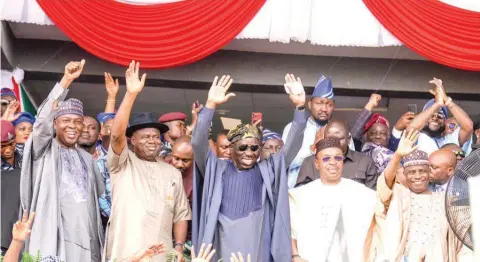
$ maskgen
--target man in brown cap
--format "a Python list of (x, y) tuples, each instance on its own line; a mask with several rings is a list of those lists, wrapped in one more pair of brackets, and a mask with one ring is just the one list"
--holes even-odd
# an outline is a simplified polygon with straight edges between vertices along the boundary
[(3, 171), (12, 170), (17, 168), (21, 168), (22, 160), (22, 156), (16, 149), (16, 143), (15, 141), (16, 137), (15, 133), (15, 129), (12, 123), (6, 120), (1, 120), (1, 170)]
[(289, 190), (289, 194), (292, 240), (293, 262), (312, 261), (363, 261), (368, 254), (364, 253), (364, 246), (368, 246), (371, 232), (370, 228), (374, 214), (376, 200), (374, 191), (352, 180), (342, 178), (344, 156), (340, 140), (332, 137), (328, 137), (316, 143), (315, 167), (322, 174), (320, 178), (306, 185)]

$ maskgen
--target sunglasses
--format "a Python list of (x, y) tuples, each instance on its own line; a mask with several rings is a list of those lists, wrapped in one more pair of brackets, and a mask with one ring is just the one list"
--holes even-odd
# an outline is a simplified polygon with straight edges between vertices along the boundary
[(455, 156), (459, 156), (463, 158), (465, 158), (466, 154), (464, 151), (454, 151)]
[(327, 163), (332, 159), (337, 162), (343, 162), (344, 160), (344, 156), (336, 155), (338, 156), (326, 156), (322, 158), (322, 162), (325, 163)]
[(436, 117), (438, 119), (445, 119), (445, 116), (442, 114), (438, 113), (434, 113), (432, 116), (432, 117)]
[(254, 152), (258, 151), (260, 146), (258, 145), (246, 145), (244, 144), (237, 147), (238, 152), (239, 151), (244, 152), (248, 150), (249, 149), (253, 152)]
[(454, 123), (449, 123), (448, 126), (448, 128), (452, 130), (456, 129), (457, 125)]

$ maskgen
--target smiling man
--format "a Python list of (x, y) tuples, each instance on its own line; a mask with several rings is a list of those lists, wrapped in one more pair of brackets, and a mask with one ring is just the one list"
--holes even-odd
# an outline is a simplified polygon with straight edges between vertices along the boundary
[[(164, 162), (156, 160), (161, 144), (161, 134), (168, 131), (168, 127), (162, 123), (158, 123), (152, 113), (138, 113), (131, 118), (130, 126), (128, 123), (135, 100), (144, 87), (146, 74), (139, 78), (139, 63), (132, 62), (125, 74), (127, 89), (112, 126), (110, 146), (107, 156), (112, 190), (112, 207), (110, 215), (110, 225), (107, 238), (106, 259), (110, 261), (130, 261), (140, 250), (164, 243), (166, 250), (171, 250), (173, 246), (172, 234), (175, 240), (175, 250), (179, 262), (183, 261), (184, 246), (187, 234), (187, 224), (191, 217), (190, 207), (184, 189), (180, 172), (172, 166)], [(156, 262), (165, 261), (165, 253), (154, 258), (150, 261)], [(132, 140), (133, 152), (128, 149), (127, 142), (127, 136)]]
[[(433, 79), (430, 83), (435, 85), (435, 88), (430, 92), (435, 95), (435, 99), (428, 101), (422, 112), (413, 119), (409, 126), (411, 128), (422, 131), (418, 140), (419, 149), (428, 153), (429, 154), (439, 149), (444, 145), (449, 143), (453, 143), (465, 148), (467, 155), (471, 150), (471, 146), (473, 130), (473, 122), (463, 109), (458, 105), (446, 94), (441, 79)], [(458, 124), (454, 131), (448, 134), (445, 134), (447, 115), (449, 110), (458, 123)]]
[[(444, 193), (429, 191), (430, 168), (427, 153), (416, 149), (415, 144), (419, 136), (419, 132), (411, 129), (409, 132), (405, 132), (392, 159), (378, 180), (377, 187), (377, 193), (379, 206), (376, 210), (376, 218), (380, 243), (377, 251), (370, 254), (376, 254), (377, 261), (457, 261), (462, 247), (461, 243), (451, 230), (446, 219), (444, 202), (445, 198)], [(402, 160), (405, 174), (405, 185), (395, 183), (397, 170)]]
[(336, 138), (327, 137), (316, 144), (315, 167), (322, 174), (320, 178), (304, 186), (289, 190), (292, 236), (293, 262), (316, 261), (367, 261), (364, 259), (368, 254), (363, 251), (368, 249), (370, 235), (370, 226), (374, 217), (375, 197), (375, 191), (351, 180), (342, 178), (344, 163), (344, 157), (340, 140)]
[(24, 162), (22, 167), (20, 191), (23, 210), (36, 211), (36, 217), (33, 223), (30, 239), (25, 245), (25, 251), (35, 256), (38, 252), (44, 257), (59, 257), (61, 261), (100, 261), (104, 238), (97, 198), (104, 192), (103, 180), (91, 155), (76, 146), (83, 129), (83, 105), (81, 101), (73, 98), (63, 102), (70, 85), (82, 72), (85, 61), (71, 62), (66, 65), (64, 76), (60, 82), (53, 89), (38, 110), (37, 120), (34, 125), (31, 139), (27, 140), (24, 150)]
[(270, 262), (275, 261), (283, 262), (291, 259), (290, 223), (289, 216), (286, 168), (298, 151), (289, 146), (290, 142), (301, 137), (299, 130), (303, 129), (306, 124), (306, 115), (303, 107), (305, 103), (305, 93), (302, 89), (298, 94), (290, 94), (290, 98), (296, 108), (294, 115), (294, 120), (285, 146), (279, 153), (271, 155), (268, 159), (258, 162), (261, 149), (261, 134), (257, 127), (249, 124), (245, 125), (239, 125), (228, 133), (227, 138), (232, 143), (231, 160), (223, 160), (214, 155), (208, 144), (208, 131), (216, 108), (235, 95), (227, 92), (233, 80), (228, 76), (223, 76), (220, 80), (216, 77), (209, 91), (207, 103), (198, 116), (198, 121), (192, 137), (192, 143), (195, 157), (194, 192), (193, 245), (198, 246), (202, 243), (213, 243), (217, 253), (216, 257), (211, 261), (224, 260), (229, 262), (232, 251), (251, 255), (252, 261)]

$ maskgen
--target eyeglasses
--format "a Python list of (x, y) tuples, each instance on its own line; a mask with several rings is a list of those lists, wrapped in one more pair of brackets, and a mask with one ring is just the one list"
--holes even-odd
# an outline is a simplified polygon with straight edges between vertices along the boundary
[(441, 120), (445, 119), (445, 116), (443, 114), (435, 113), (432, 115), (432, 118), (435, 117), (438, 119), (442, 119)]
[(326, 156), (322, 158), (323, 163), (327, 163), (332, 159), (337, 162), (343, 162), (344, 160), (344, 156), (336, 155), (338, 156)]
[(459, 156), (463, 158), (465, 158), (466, 154), (463, 150), (461, 151), (454, 151), (455, 156)]
[(259, 150), (259, 145), (246, 145), (244, 144), (239, 146), (238, 145), (237, 150), (243, 152), (248, 150), (249, 149), (253, 152), (257, 152), (255, 151)]
[(11, 101), (3, 99), (0, 100), (2, 106), (3, 105), (7, 105), (8, 106), (9, 105)]
[(458, 124), (453, 123), (449, 123), (448, 126), (448, 128), (452, 130), (456, 129), (457, 125)]

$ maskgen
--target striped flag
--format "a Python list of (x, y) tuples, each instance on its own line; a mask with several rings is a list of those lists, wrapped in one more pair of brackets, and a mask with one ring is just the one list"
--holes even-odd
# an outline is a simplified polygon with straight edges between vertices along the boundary
[(4, 70), (1, 71), (2, 79), (2, 87), (7, 87), (12, 89), (20, 103), (20, 108), (18, 109), (22, 112), (28, 112), (36, 116), (36, 110), (35, 106), (32, 102), (22, 83), (24, 76), (24, 72), (21, 68), (16, 68), (11, 72)]

